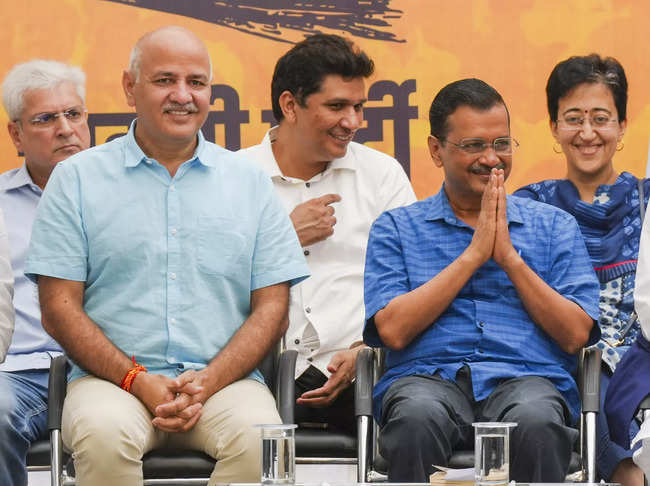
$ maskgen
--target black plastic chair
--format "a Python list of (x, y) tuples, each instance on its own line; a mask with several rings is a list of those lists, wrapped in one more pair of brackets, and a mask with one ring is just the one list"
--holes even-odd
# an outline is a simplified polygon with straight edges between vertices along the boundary
[[(366, 482), (385, 481), (388, 463), (379, 453), (377, 440), (379, 429), (372, 416), (372, 388), (384, 372), (383, 353), (381, 349), (369, 349), (361, 351), (357, 358), (357, 419), (359, 426), (359, 452), (359, 475)], [(582, 403), (580, 422), (580, 437), (579, 452), (573, 453), (569, 470), (570, 473), (578, 472), (579, 480), (591, 483), (596, 483), (596, 415), (599, 411), (599, 400), (601, 357), (601, 351), (594, 348), (583, 350), (580, 355), (577, 377)], [(474, 466), (474, 450), (460, 450), (453, 453), (448, 467), (457, 468), (470, 468)], [(359, 387), (364, 387), (363, 391), (359, 392)]]
[[(165, 448), (151, 451), (143, 457), (143, 467), (144, 485), (194, 485), (207, 484), (215, 465), (215, 459), (199, 451), (169, 449)], [(56, 486), (70, 486), (75, 484), (73, 463), (69, 455), (64, 451), (61, 436), (61, 419), (67, 384), (66, 375), (68, 362), (64, 355), (54, 359), (50, 369), (48, 422), (50, 437), (51, 485)], [(286, 371), (291, 356), (275, 350), (266, 356), (258, 368), (262, 373), (268, 386), (276, 398), (276, 402), (281, 417), (288, 415), (293, 408), (293, 395), (284, 390), (289, 386), (293, 387), (293, 375)], [(282, 380), (286, 376), (291, 376), (291, 380)], [(292, 397), (286, 401), (284, 397)], [(295, 356), (293, 360), (295, 367)]]
[[(347, 434), (341, 431), (334, 431), (327, 429), (306, 428), (300, 427), (295, 432), (296, 464), (348, 465), (358, 465), (357, 455), (358, 451), (357, 437), (352, 434)], [(284, 371), (289, 375), (282, 377), (291, 384), (286, 387), (287, 398), (286, 396), (287, 409), (280, 412), (283, 423), (294, 423), (295, 369), (297, 350), (287, 350), (282, 353), (287, 355), (287, 366)]]
[(42, 471), (50, 470), (51, 465), (50, 460), (50, 443), (49, 439), (40, 439), (31, 444), (26, 457), (27, 472)]

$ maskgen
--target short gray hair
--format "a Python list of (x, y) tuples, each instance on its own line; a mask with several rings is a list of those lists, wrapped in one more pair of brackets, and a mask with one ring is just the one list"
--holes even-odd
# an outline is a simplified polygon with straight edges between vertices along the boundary
[(57, 61), (37, 59), (15, 65), (6, 76), (2, 84), (2, 102), (11, 122), (20, 119), (24, 105), (24, 96), (27, 91), (42, 89), (50, 89), (67, 82), (74, 85), (79, 96), (85, 105), (85, 85), (86, 77), (84, 73), (79, 67), (68, 65)]

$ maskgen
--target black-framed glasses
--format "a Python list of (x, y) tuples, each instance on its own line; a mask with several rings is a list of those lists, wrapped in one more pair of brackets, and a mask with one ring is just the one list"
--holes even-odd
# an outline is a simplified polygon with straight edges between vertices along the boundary
[(608, 130), (613, 128), (618, 121), (618, 119), (605, 114), (594, 114), (587, 117), (572, 115), (568, 115), (558, 120), (558, 128), (566, 130), (580, 130), (584, 127), (585, 120), (588, 120), (592, 129), (603, 130)]
[(508, 155), (512, 154), (514, 148), (519, 146), (517, 140), (511, 137), (499, 137), (490, 142), (480, 138), (471, 138), (463, 139), (456, 143), (446, 139), (446, 141), (458, 147), (467, 153), (472, 154), (478, 154), (484, 152), (488, 147), (492, 147), (495, 153), (502, 155)]
[(46, 128), (52, 126), (60, 116), (64, 116), (67, 121), (73, 124), (79, 123), (83, 121), (87, 110), (82, 107), (76, 106), (60, 112), (49, 112), (41, 113), (28, 120), (28, 123), (35, 127), (42, 128)]

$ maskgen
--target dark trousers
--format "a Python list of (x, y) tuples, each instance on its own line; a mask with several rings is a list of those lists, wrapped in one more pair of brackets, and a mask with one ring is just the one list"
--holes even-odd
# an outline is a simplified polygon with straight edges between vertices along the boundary
[[(354, 402), (354, 386), (351, 385), (341, 392), (334, 402), (328, 407), (319, 408), (296, 404), (295, 411), (295, 421), (300, 426), (328, 428), (356, 435), (356, 422)], [(311, 366), (295, 380), (295, 393), (297, 398), (305, 392), (323, 386), (328, 378), (318, 368)]]
[(531, 376), (512, 379), (500, 383), (488, 398), (480, 402), (474, 402), (469, 368), (465, 367), (459, 371), (456, 384), (436, 376), (424, 376), (418, 375), (401, 378), (390, 386), (382, 401), (382, 426), (379, 439), (380, 454), (389, 462), (388, 479), (392, 482), (429, 482), (429, 476), (434, 470), (433, 465), (446, 466), (454, 450), (473, 449), (474, 436), (472, 422), (477, 421), (517, 422), (517, 426), (510, 432), (510, 479), (519, 482), (538, 482), (559, 483), (564, 481), (569, 465), (572, 448), (578, 436), (578, 431), (567, 426), (569, 413), (563, 398), (550, 381), (544, 378)]

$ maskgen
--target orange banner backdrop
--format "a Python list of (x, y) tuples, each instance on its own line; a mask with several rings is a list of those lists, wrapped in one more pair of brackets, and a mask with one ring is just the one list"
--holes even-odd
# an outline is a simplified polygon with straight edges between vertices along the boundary
[[(218, 2), (199, 0), (23, 0), (19, 2), (2, 1), (4, 27), (0, 33), (3, 54), (0, 60), (0, 74), (2, 78), (14, 64), (34, 58), (50, 58), (81, 66), (87, 74), (87, 103), (96, 144), (125, 131), (124, 123), (133, 116), (125, 101), (119, 81), (133, 44), (143, 33), (171, 23), (189, 28), (204, 40), (211, 54), (214, 68), (212, 114), (203, 130), (218, 143), (234, 149), (258, 143), (270, 125), (270, 80), (275, 62), (293, 43), (314, 32), (337, 33), (351, 38), (375, 60), (377, 71), (368, 83), (370, 94), (366, 112), (367, 127), (358, 135), (369, 145), (396, 156), (409, 170), (418, 197), (424, 198), (439, 190), (443, 173), (432, 165), (426, 146), (428, 109), (434, 95), (444, 84), (465, 77), (479, 77), (494, 86), (504, 96), (511, 113), (512, 133), (522, 145), (515, 155), (513, 172), (508, 183), (509, 190), (540, 179), (564, 176), (564, 157), (553, 153), (544, 88), (553, 65), (569, 56), (594, 52), (618, 58), (626, 70), (629, 84), (628, 126), (624, 150), (616, 154), (615, 168), (644, 175), (650, 130), (650, 62), (645, 43), (650, 7), (646, 0), (381, 0), (312, 2), (268, 0), (265, 7), (252, 7), (260, 1)], [(19, 166), (22, 162), (6, 133), (0, 139), (1, 171)], [(8, 116), (2, 111), (0, 122), (6, 126)]]

